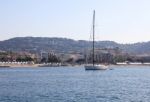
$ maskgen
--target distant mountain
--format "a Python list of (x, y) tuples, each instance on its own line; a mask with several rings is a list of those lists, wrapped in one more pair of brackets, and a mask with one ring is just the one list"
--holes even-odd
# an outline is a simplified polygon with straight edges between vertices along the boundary
[[(36, 52), (39, 53), (42, 51), (50, 51), (66, 53), (71, 52), (84, 52), (85, 48), (90, 48), (92, 44), (92, 42), (83, 40), (75, 40), (63, 38), (57, 38), (39, 37), (17, 37), (8, 40), (2, 41), (0, 41), (0, 50), (9, 51), (26, 51), (36, 53)], [(98, 41), (96, 42), (95, 43), (95, 47), (98, 48), (115, 48), (117, 47), (121, 49), (125, 52), (137, 54), (150, 54), (150, 42), (137, 43), (133, 44), (121, 44), (111, 41)]]
[(150, 41), (148, 42), (137, 43), (131, 44), (127, 44), (122, 46), (121, 48), (126, 52), (138, 54), (146, 54), (150, 55)]

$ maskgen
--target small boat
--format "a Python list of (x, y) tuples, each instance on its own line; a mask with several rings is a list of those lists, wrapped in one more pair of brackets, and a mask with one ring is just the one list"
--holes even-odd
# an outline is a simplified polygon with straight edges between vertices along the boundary
[(84, 68), (85, 66), (85, 70), (104, 70), (108, 69), (108, 66), (104, 65), (93, 65), (95, 66), (91, 65), (85, 65)]
[(94, 42), (95, 38), (94, 39), (95, 35), (95, 11), (94, 9), (93, 16), (93, 27), (92, 25), (93, 29), (93, 41), (92, 48), (93, 46), (92, 55), (92, 60), (93, 64), (91, 65), (87, 65), (83, 66), (85, 67), (85, 70), (104, 70), (108, 69), (108, 66), (100, 64), (101, 65), (97, 64), (99, 65), (95, 64), (94, 59), (95, 59), (94, 56), (95, 58), (95, 53), (94, 48), (95, 50), (94, 44), (95, 46), (95, 40)]

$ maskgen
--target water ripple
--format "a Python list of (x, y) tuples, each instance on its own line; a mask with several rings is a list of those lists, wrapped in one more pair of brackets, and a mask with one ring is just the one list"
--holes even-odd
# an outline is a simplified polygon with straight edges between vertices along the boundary
[(0, 69), (0, 102), (149, 102), (150, 98), (150, 69), (148, 68), (142, 68), (142, 69), (138, 67), (132, 68), (114, 68), (114, 70), (100, 71), (90, 71), (86, 72), (83, 67), (79, 68), (35, 68), (37, 69), (31, 68), (25, 68), (19, 69), (15, 68), (11, 69)]

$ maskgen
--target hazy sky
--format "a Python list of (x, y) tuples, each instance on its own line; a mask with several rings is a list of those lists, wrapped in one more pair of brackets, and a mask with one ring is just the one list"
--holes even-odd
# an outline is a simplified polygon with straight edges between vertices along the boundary
[(93, 9), (97, 10), (96, 11), (96, 40), (108, 40), (115, 41), (121, 43), (130, 43), (146, 41), (150, 41), (150, 0), (0, 0), (0, 40), (3, 40), (19, 36), (28, 36), (51, 37), (65, 37), (79, 40), (80, 39), (89, 40), (91, 30), (92, 18)]

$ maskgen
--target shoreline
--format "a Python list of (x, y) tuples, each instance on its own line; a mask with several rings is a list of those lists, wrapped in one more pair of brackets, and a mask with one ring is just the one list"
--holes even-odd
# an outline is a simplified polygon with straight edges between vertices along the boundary
[[(64, 65), (54, 65), (40, 64), (0, 64), (0, 68), (30, 68), (31, 67), (33, 68), (44, 67), (42, 68), (47, 67), (63, 67), (63, 66)], [(113, 67), (118, 66), (122, 67), (129, 66), (150, 66), (150, 64), (111, 64), (107, 66)], [(80, 66), (78, 67), (83, 66), (86, 64), (77, 65), (79, 64), (73, 65), (67, 64), (69, 65), (64, 66), (64, 67), (77, 67)]]

